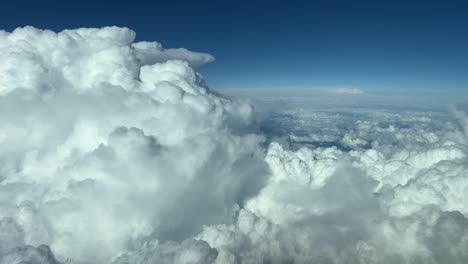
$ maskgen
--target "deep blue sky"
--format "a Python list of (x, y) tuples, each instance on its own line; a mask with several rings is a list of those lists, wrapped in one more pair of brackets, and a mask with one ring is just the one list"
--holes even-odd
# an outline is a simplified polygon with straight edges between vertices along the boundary
[(161, 42), (165, 47), (183, 47), (193, 50), (211, 53), (217, 58), (215, 62), (200, 69), (210, 86), (216, 88), (282, 88), (295, 87), (305, 88), (350, 87), (368, 90), (444, 90), (457, 91), (468, 90), (468, 1), (272, 1), (123, 1), (119, 3), (94, 1), (37, 1), (33, 3), (22, 1), (3, 1), (0, 10), (0, 28), (10, 31), (19, 26), (29, 25), (56, 30), (67, 28), (104, 26), (111, 25), (126, 26), (137, 31), (137, 40), (153, 40)]

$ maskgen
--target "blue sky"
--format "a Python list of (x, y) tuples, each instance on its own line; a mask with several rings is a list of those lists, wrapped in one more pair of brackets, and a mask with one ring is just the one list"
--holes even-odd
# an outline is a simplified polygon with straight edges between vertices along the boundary
[(153, 40), (161, 42), (166, 47), (181, 47), (213, 54), (218, 60), (200, 69), (210, 86), (216, 88), (327, 88), (350, 87), (366, 90), (425, 91), (433, 90), (455, 92), (468, 90), (468, 2), (464, 1), (229, 1), (132, 1), (119, 3), (92, 1), (37, 1), (33, 3), (9, 1), (1, 4), (0, 27), (7, 30), (26, 25), (57, 30), (80, 27), (91, 27), (111, 25), (126, 26), (137, 31), (137, 40)]

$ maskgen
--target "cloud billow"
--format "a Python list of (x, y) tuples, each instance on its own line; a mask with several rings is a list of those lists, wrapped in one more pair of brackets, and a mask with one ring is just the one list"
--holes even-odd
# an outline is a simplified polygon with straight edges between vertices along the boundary
[(3, 262), (13, 263), (10, 259), (28, 245), (34, 246), (49, 245), (57, 258), (63, 260), (69, 258), (79, 262), (107, 263), (144, 239), (158, 239), (175, 240), (197, 234), (203, 224), (214, 224), (230, 222), (233, 208), (258, 190), (266, 174), (261, 146), (265, 137), (254, 133), (250, 127), (254, 119), (254, 107), (241, 102), (232, 102), (211, 93), (203, 84), (201, 77), (191, 68), (213, 60), (212, 56), (183, 50), (165, 50), (157, 43), (133, 43), (136, 34), (127, 28), (77, 29), (58, 33), (27, 27), (16, 29), (13, 33), (1, 32), (0, 100), (1, 116), (0, 135), (1, 153), (0, 218), (6, 221), (0, 232), (7, 242), (2, 247)]

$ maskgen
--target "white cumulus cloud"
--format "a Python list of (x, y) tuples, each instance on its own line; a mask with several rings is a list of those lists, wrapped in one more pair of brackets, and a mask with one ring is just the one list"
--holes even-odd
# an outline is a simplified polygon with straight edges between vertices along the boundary
[(79, 263), (108, 263), (144, 239), (178, 240), (196, 234), (204, 224), (226, 223), (231, 217), (231, 208), (256, 192), (266, 174), (260, 145), (264, 140), (264, 136), (253, 133), (254, 107), (241, 102), (232, 102), (213, 94), (204, 86), (201, 77), (192, 69), (214, 59), (211, 55), (192, 52), (183, 49), (165, 50), (157, 43), (133, 43), (136, 33), (126, 28), (79, 29), (56, 32), (27, 27), (0, 33), (1, 60), (0, 73), (1, 143), (0, 162), (0, 218), (17, 227), (19, 232), (6, 231), (6, 245), (2, 243), (2, 261), (12, 263), (10, 259), (34, 249), (22, 249), (27, 246), (49, 245), (57, 258), (62, 261), (69, 258)]

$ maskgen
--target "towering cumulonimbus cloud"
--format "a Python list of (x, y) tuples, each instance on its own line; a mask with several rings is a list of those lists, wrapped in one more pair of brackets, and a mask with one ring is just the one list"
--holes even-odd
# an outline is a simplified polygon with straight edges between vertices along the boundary
[[(432, 114), (384, 114), (399, 122), (380, 123), (381, 116), (363, 120), (348, 120), (351, 115), (341, 117), (340, 122), (328, 122), (326, 118), (337, 118), (338, 114), (309, 113), (311, 120), (301, 117), (299, 124), (305, 126), (310, 122), (323, 128), (321, 133), (289, 137), (297, 148), (274, 142), (262, 133), (256, 106), (241, 100), (229, 100), (211, 92), (195, 69), (215, 59), (210, 55), (181, 49), (165, 49), (157, 42), (134, 42), (135, 33), (127, 28), (78, 29), (55, 32), (27, 27), (0, 33), (0, 264), (36, 263), (182, 263), (186, 264), (307, 263), (466, 263), (468, 259), (468, 172), (467, 117), (463, 112), (453, 109), (454, 121), (432, 126)], [(346, 122), (356, 124), (345, 129), (338, 125)], [(319, 146), (305, 146), (311, 141)]]
[(38, 247), (48, 244), (59, 261), (69, 258), (81, 263), (109, 263), (117, 256), (141, 243), (141, 239), (179, 240), (196, 234), (204, 224), (216, 224), (229, 222), (236, 206), (258, 191), (267, 173), (260, 144), (264, 142), (264, 136), (253, 133), (255, 125), (254, 108), (246, 103), (229, 101), (213, 94), (203, 85), (202, 78), (192, 69), (213, 60), (211, 55), (179, 49), (164, 50), (160, 44), (147, 42), (133, 43), (136, 33), (126, 28), (109, 27), (100, 29), (65, 30), (59, 33), (27, 27), (0, 33), (0, 154), (0, 234), (2, 263), (20, 263), (12, 260), (12, 256), (31, 255), (27, 246)]

